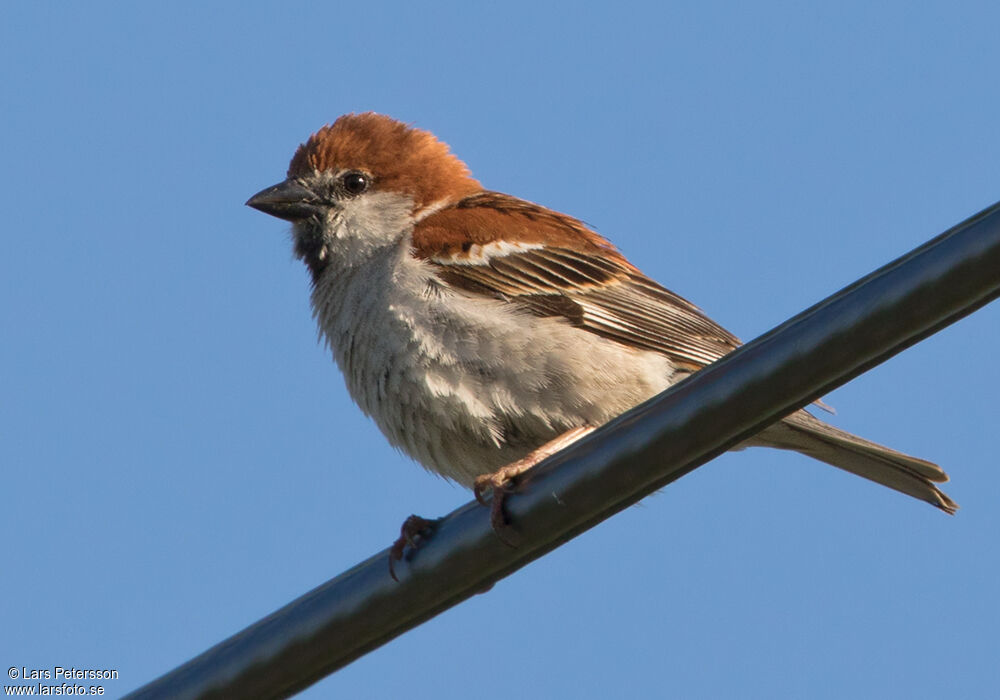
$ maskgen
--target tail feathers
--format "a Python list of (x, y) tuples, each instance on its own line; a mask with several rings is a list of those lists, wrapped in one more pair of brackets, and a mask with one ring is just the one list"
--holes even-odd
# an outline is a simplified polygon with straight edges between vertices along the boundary
[(958, 506), (934, 484), (948, 481), (948, 476), (939, 466), (931, 462), (904, 454), (838, 429), (821, 421), (805, 411), (799, 411), (760, 433), (749, 443), (784, 449), (793, 450), (929, 503), (950, 514), (957, 510)]

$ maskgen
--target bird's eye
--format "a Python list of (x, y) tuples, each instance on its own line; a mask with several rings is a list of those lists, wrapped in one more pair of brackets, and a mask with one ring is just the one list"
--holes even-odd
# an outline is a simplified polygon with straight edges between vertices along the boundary
[(352, 171), (343, 175), (342, 180), (343, 186), (347, 193), (354, 195), (364, 192), (370, 186), (370, 178), (362, 172)]

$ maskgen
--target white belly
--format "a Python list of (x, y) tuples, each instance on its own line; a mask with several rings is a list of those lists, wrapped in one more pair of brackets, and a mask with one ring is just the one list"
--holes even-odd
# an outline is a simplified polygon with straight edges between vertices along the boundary
[(352, 272), (326, 270), (312, 295), (315, 314), (354, 400), (377, 424), (391, 442), (429, 469), (469, 486), (474, 478), (511, 462), (572, 427), (600, 425), (669, 386), (675, 368), (664, 355), (629, 348), (552, 318), (539, 318), (506, 302), (459, 294), (435, 283), (430, 266), (401, 249), (388, 251)]

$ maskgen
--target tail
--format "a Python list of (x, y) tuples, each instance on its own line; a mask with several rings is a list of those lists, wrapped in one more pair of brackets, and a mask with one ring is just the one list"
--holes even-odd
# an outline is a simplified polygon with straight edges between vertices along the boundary
[(768, 428), (747, 443), (796, 451), (931, 504), (950, 514), (957, 510), (957, 505), (934, 484), (948, 481), (948, 475), (936, 464), (904, 454), (838, 429), (803, 411), (799, 411)]

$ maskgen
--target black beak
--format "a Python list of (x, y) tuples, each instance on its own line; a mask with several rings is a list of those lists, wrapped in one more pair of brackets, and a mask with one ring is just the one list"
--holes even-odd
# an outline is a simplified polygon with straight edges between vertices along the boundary
[(324, 205), (320, 198), (308, 188), (293, 180), (287, 180), (274, 186), (266, 188), (252, 196), (245, 204), (267, 214), (292, 222), (306, 219), (312, 216), (320, 214)]

